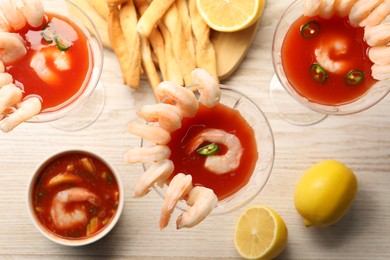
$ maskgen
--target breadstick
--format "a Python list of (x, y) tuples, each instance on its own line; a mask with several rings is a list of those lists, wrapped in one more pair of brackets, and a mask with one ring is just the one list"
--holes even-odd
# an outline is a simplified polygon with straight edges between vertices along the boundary
[(183, 36), (185, 40), (187, 49), (188, 49), (193, 60), (194, 62), (195, 60), (195, 45), (192, 33), (191, 21), (190, 18), (187, 0), (177, 0), (176, 2), (179, 15), (182, 26)]
[(162, 19), (163, 22), (169, 31), (171, 36), (173, 46), (173, 52), (178, 64), (181, 73), (184, 80), (185, 85), (190, 85), (194, 83), (192, 78), (191, 73), (196, 67), (195, 60), (193, 60), (191, 55), (186, 45), (186, 41), (183, 35), (182, 25), (180, 19), (176, 3), (173, 3)]
[(148, 37), (159, 21), (164, 15), (166, 12), (175, 1), (176, 0), (153, 0), (145, 12), (141, 17), (137, 25), (137, 30), (140, 35), (144, 37)]
[(141, 37), (141, 50), (142, 64), (147, 77), (149, 82), (151, 85), (157, 101), (159, 101), (159, 97), (156, 94), (156, 88), (157, 86), (161, 81), (151, 55), (151, 51), (149, 42), (147, 38)]
[(126, 84), (132, 80), (129, 77), (130, 73), (129, 72), (131, 69), (129, 65), (128, 60), (130, 60), (130, 56), (129, 52), (125, 43), (125, 39), (120, 23), (118, 4), (119, 1), (111, 0), (107, 1), (109, 10), (108, 21), (107, 20), (108, 28), (108, 32), (111, 45), (118, 59), (121, 68), (123, 80), (125, 84)]
[[(166, 56), (165, 51), (164, 40), (160, 32), (156, 26), (151, 32), (149, 37), (149, 41), (157, 58), (160, 71), (164, 80), (168, 79), (168, 73)], [(144, 14), (149, 5), (149, 3), (145, 0), (133, 0), (135, 6), (141, 16)]]
[(140, 37), (136, 31), (137, 19), (137, 13), (133, 1), (129, 1), (121, 5), (119, 17), (120, 17), (120, 22), (124, 37), (126, 46), (129, 53), (130, 59), (126, 62), (128, 62), (129, 69), (128, 74), (129, 72), (127, 85), (133, 88), (138, 88), (139, 86), (141, 74), (141, 64), (140, 41)]
[(209, 38), (210, 36), (210, 29), (208, 25), (204, 21), (197, 9), (196, 0), (189, 0), (189, 7), (191, 20), (192, 24), (192, 28), (196, 42), (195, 50), (196, 56), (196, 64), (198, 68), (202, 68), (206, 70), (218, 81), (219, 81), (218, 77), (217, 68), (216, 53), (212, 44)]
[(173, 46), (171, 36), (168, 30), (165, 26), (164, 24), (159, 24), (159, 28), (161, 32), (164, 39), (165, 44), (165, 48), (167, 72), (167, 79), (165, 79), (176, 83), (180, 85), (184, 85), (183, 78), (180, 71), (178, 64), (176, 61), (175, 56), (173, 50)]

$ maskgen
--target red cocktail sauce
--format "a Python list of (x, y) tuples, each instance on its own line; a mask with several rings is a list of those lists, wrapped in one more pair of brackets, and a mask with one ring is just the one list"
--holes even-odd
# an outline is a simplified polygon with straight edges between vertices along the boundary
[[(43, 25), (38, 28), (33, 28), (27, 24), (23, 29), (14, 32), (19, 34), (25, 41), (27, 49), (27, 54), (21, 59), (11, 64), (6, 64), (6, 72), (10, 73), (14, 79), (14, 83), (24, 91), (24, 96), (32, 95), (41, 97), (42, 103), (42, 112), (56, 110), (82, 90), (83, 84), (92, 66), (91, 53), (90, 47), (86, 36), (78, 26), (66, 17), (46, 13)], [(71, 69), (62, 71), (56, 69), (50, 57), (47, 58), (46, 66), (55, 72), (58, 79), (53, 83), (48, 84), (41, 80), (30, 66), (32, 56), (46, 47), (55, 48), (55, 44), (46, 42), (42, 37), (42, 30), (47, 26), (48, 22), (55, 26), (56, 30), (62, 35), (74, 43), (65, 53), (69, 56), (71, 63)]]
[[(72, 152), (60, 156), (54, 159), (41, 171), (40, 176), (34, 184), (33, 196), (32, 196), (34, 211), (42, 225), (56, 235), (61, 237), (79, 239), (88, 237), (97, 233), (110, 223), (117, 210), (119, 202), (119, 190), (117, 180), (108, 166), (96, 157), (91, 155), (80, 152)], [(77, 200), (66, 202), (64, 209), (64, 214), (71, 214), (76, 210), (80, 210), (84, 211), (87, 218), (85, 222), (75, 224), (67, 228), (58, 228), (53, 220), (51, 212), (54, 208), (53, 199), (58, 193), (76, 187), (84, 188), (99, 197), (99, 205), (95, 205), (86, 200), (77, 201)]]
[[(351, 26), (347, 17), (343, 18), (335, 16), (329, 19), (325, 19), (318, 17), (308, 17), (302, 16), (292, 24), (285, 37), (281, 51), (282, 63), (284, 71), (288, 80), (295, 90), (302, 96), (313, 102), (325, 105), (340, 105), (349, 103), (358, 99), (376, 82), (371, 75), (371, 67), (373, 64), (367, 56), (367, 52), (368, 46), (364, 39), (364, 28)], [(310, 69), (312, 64), (317, 62), (315, 52), (315, 48), (322, 48), (329, 56), (331, 60), (343, 64), (343, 71), (339, 74), (328, 72), (328, 79), (324, 82), (316, 82), (311, 76)], [(364, 74), (364, 78), (359, 84), (351, 86), (345, 82), (345, 78), (350, 70), (361, 70)], [(311, 21), (315, 21), (319, 26), (319, 31), (314, 37), (306, 38), (302, 36), (301, 30), (303, 26)], [(345, 53), (337, 52), (336, 42), (344, 42), (346, 47)]]
[[(204, 186), (213, 190), (220, 200), (225, 198), (233, 194), (247, 184), (254, 170), (258, 157), (257, 148), (254, 131), (238, 111), (221, 104), (219, 104), (212, 108), (207, 108), (201, 104), (197, 114), (191, 118), (183, 118), (181, 128), (171, 133), (172, 138), (169, 144), (172, 153), (170, 158), (173, 162), (175, 166), (173, 176), (179, 173), (191, 174), (194, 186)], [(226, 174), (218, 175), (209, 171), (204, 167), (205, 157), (194, 152), (190, 154), (185, 154), (185, 148), (188, 142), (197, 134), (205, 128), (212, 128), (221, 129), (229, 133), (236, 135), (240, 140), (244, 150), (241, 159), (239, 167), (235, 170)], [(223, 155), (226, 151), (226, 147), (220, 145), (220, 150), (216, 155)]]

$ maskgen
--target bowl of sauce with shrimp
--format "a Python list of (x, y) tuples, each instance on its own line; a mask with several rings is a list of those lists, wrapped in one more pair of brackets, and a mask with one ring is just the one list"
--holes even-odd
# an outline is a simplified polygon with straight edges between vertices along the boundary
[(28, 193), (28, 208), (34, 226), (48, 239), (59, 244), (69, 246), (79, 246), (92, 243), (100, 239), (110, 232), (118, 221), (122, 212), (124, 201), (122, 182), (118, 173), (111, 164), (102, 157), (94, 153), (83, 150), (69, 150), (57, 153), (47, 159), (37, 167), (29, 182)]

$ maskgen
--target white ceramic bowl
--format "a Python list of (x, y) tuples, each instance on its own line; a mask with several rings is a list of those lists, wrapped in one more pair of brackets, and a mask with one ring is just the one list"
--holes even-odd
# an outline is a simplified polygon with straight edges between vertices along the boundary
[[(34, 225), (41, 234), (50, 240), (56, 243), (67, 246), (80, 246), (89, 244), (97, 241), (109, 233), (117, 223), (123, 211), (124, 197), (123, 185), (119, 174), (111, 164), (101, 156), (95, 153), (85, 150), (75, 149), (71, 150), (61, 151), (54, 154), (45, 160), (37, 166), (30, 179), (28, 184), (27, 199), (29, 215)], [(88, 237), (76, 238), (66, 237), (60, 236), (51, 231), (43, 225), (36, 213), (34, 208), (33, 201), (34, 187), (45, 168), (55, 160), (65, 155), (77, 152), (75, 153), (81, 153), (95, 157), (105, 164), (111, 171), (117, 182), (119, 194), (119, 199), (116, 211), (108, 224), (104, 226), (101, 230)]]

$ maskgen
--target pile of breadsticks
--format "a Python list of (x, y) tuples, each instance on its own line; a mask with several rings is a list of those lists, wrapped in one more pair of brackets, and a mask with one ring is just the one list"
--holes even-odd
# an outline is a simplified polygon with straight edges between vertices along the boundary
[(196, 68), (204, 68), (218, 80), (216, 54), (210, 39), (210, 29), (199, 13), (196, 6), (196, 0), (86, 0), (107, 23), (110, 44), (118, 59), (122, 72), (124, 83), (133, 88), (138, 88), (142, 74), (144, 73), (153, 89), (163, 80), (168, 80), (184, 86), (188, 86), (194, 84), (190, 73)]

